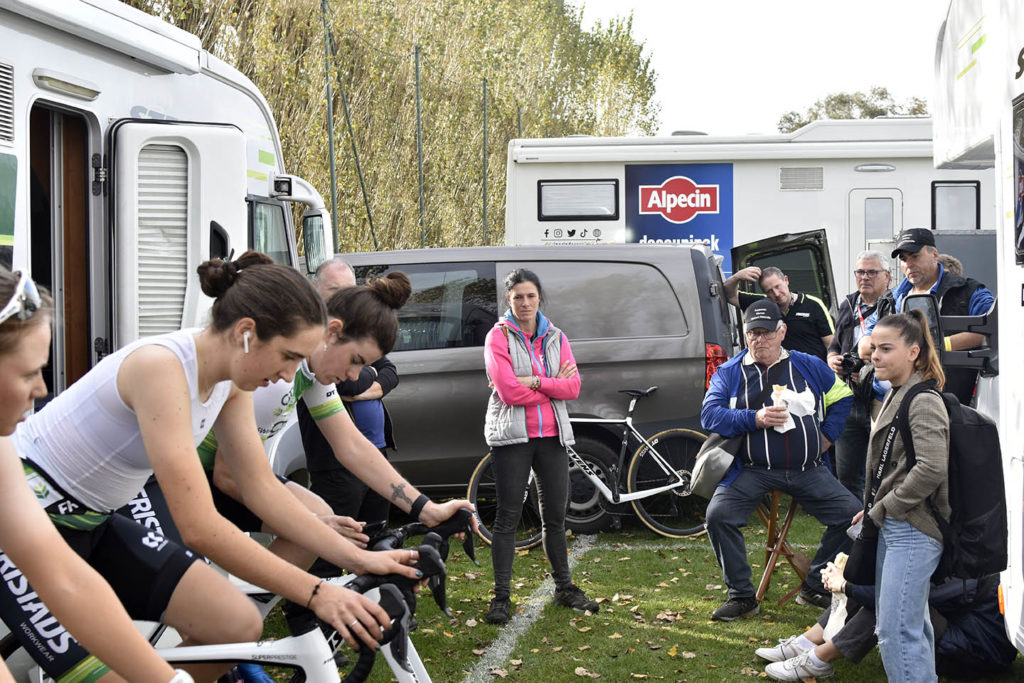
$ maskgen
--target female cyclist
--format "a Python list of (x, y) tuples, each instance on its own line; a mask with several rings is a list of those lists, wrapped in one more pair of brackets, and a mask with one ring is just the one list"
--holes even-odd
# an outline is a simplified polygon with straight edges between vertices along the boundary
[[(48, 393), (41, 373), (48, 361), (52, 303), (48, 296), (39, 292), (27, 273), (12, 273), (0, 267), (0, 301), (7, 301), (0, 313), (0, 550), (0, 576), (17, 590), (0, 594), (0, 614), (25, 646), (31, 649), (33, 640), (47, 643), (68, 667), (74, 667), (83, 674), (81, 681), (92, 680), (111, 668), (128, 681), (191, 681), (183, 672), (178, 676), (138, 632), (108, 583), (66, 544), (37, 501), (41, 489), (27, 485), (21, 462), (9, 438), (35, 401)], [(73, 637), (95, 656), (65, 657), (59, 652)], [(0, 662), (0, 681), (14, 683), (9, 670)], [(113, 673), (106, 680), (119, 680)], [(32, 581), (32, 590), (24, 581)]]
[[(213, 260), (198, 267), (203, 292), (214, 298), (210, 327), (142, 339), (114, 352), (17, 429), (16, 445), (30, 470), (63, 500), (46, 508), (70, 545), (109, 581), (133, 618), (165, 622), (180, 631), (187, 645), (255, 640), (262, 633), (262, 620), (250, 600), (186, 548), (125, 517), (109, 514), (134, 497), (154, 473), (186, 546), (206, 556), (231, 574), (310, 608), (355, 647), (358, 640), (374, 648), (388, 616), (378, 605), (351, 591), (327, 584), (267, 551), (217, 512), (195, 448), (212, 426), (241, 490), (267, 524), (303, 546), (315, 547), (331, 561), (359, 573), (398, 573), (416, 579), (415, 552), (372, 553), (360, 550), (308, 513), (270, 472), (255, 426), (251, 391), (279, 379), (291, 380), (300, 361), (323, 343), (325, 312), (316, 291), (295, 269), (275, 265), (263, 254), (249, 251), (234, 262)], [(227, 665), (190, 666), (192, 674), (201, 681), (215, 678)]]

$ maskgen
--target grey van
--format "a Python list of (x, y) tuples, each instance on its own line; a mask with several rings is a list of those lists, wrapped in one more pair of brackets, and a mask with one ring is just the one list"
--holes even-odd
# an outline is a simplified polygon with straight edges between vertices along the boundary
[[(400, 328), (396, 347), (389, 356), (399, 369), (400, 385), (384, 400), (393, 421), (397, 446), (391, 461), (414, 485), (435, 494), (463, 494), (476, 463), (489, 451), (483, 437), (483, 419), (489, 393), (482, 348), (486, 335), (506, 307), (501, 286), (506, 273), (524, 266), (538, 274), (546, 296), (541, 309), (570, 339), (582, 378), (581, 396), (569, 406), (573, 416), (622, 417), (627, 399), (618, 390), (660, 386), (658, 391), (638, 406), (634, 422), (644, 435), (675, 425), (699, 430), (699, 415), (707, 381), (716, 360), (731, 354), (739, 340), (722, 293), (722, 275), (714, 257), (705, 247), (631, 245), (451, 248), (346, 254), (360, 282), (396, 269), (407, 273), (414, 290), (408, 304), (399, 312)], [(611, 465), (618, 459), (621, 436), (600, 425), (576, 425), (575, 434), (591, 445), (589, 455)]]

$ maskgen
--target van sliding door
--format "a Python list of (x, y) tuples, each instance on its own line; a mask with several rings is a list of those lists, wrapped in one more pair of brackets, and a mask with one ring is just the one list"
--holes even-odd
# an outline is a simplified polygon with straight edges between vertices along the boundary
[[(246, 151), (244, 134), (234, 126), (123, 121), (112, 128), (113, 182), (114, 321), (115, 349), (140, 337), (200, 324), (212, 301), (202, 294), (196, 274), (197, 265), (210, 257), (212, 240), (217, 251), (246, 248)], [(215, 220), (223, 230), (210, 227)]]

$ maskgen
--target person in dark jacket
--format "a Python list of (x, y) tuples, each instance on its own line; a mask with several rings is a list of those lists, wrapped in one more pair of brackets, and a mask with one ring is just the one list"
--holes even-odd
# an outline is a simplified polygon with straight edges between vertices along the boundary
[[(748, 349), (719, 367), (713, 376), (702, 407), (701, 418), (703, 429), (727, 437), (746, 436), (734, 462), (715, 491), (705, 513), (708, 536), (729, 587), (729, 599), (711, 614), (712, 620), (729, 621), (757, 614), (760, 608), (752, 581), (742, 528), (766, 493), (777, 489), (789, 494), (807, 511), (827, 527), (798, 598), (800, 604), (827, 605), (831, 597), (822, 586), (818, 570), (838, 552), (851, 546), (845, 531), (852, 517), (862, 508), (857, 498), (842, 486), (825, 465), (823, 456), (842, 429), (853, 399), (849, 387), (837, 377), (820, 358), (782, 347), (787, 328), (777, 304), (764, 298), (748, 306), (744, 320)], [(764, 402), (756, 403), (766, 385), (779, 385)]]
[(858, 355), (858, 342), (866, 333), (868, 320), (882, 298), (889, 290), (890, 277), (888, 260), (878, 251), (868, 250), (858, 255), (854, 272), (858, 289), (844, 298), (840, 305), (835, 333), (829, 348), (827, 362), (834, 372), (847, 381), (854, 393), (854, 402), (842, 433), (836, 443), (836, 472), (839, 479), (858, 498), (864, 490), (867, 445), (871, 427), (871, 408), (874, 401), (873, 374), (865, 378), (869, 381), (860, 382), (860, 373), (853, 370), (848, 359), (844, 370), (843, 360), (844, 354)]
[[(870, 347), (870, 334), (878, 320), (889, 314), (902, 311), (904, 298), (911, 293), (932, 293), (938, 300), (940, 314), (944, 316), (983, 315), (991, 310), (995, 302), (995, 296), (980, 281), (951, 274), (941, 265), (932, 230), (913, 227), (902, 232), (892, 253), (893, 258), (899, 257), (906, 279), (880, 300), (876, 310), (867, 322), (867, 333), (860, 342), (861, 348)], [(966, 368), (948, 368), (946, 372), (946, 391), (954, 393), (963, 404), (969, 405), (973, 396), (978, 374), (977, 370)], [(985, 342), (983, 335), (970, 332), (960, 332), (935, 341), (947, 350), (963, 350), (977, 348)]]

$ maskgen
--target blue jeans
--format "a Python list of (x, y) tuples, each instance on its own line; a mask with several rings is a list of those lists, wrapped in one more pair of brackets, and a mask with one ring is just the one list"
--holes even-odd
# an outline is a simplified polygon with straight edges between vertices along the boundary
[(934, 634), (928, 611), (928, 597), (931, 577), (942, 555), (942, 544), (906, 522), (886, 518), (880, 530), (876, 562), (876, 607), (878, 643), (884, 667), (889, 681), (899, 683), (936, 681)]
[(822, 465), (806, 471), (744, 467), (731, 485), (717, 488), (706, 510), (708, 536), (722, 570), (731, 598), (753, 597), (755, 593), (743, 535), (740, 528), (746, 525), (752, 512), (768, 491), (779, 490), (791, 495), (806, 511), (827, 527), (806, 578), (806, 585), (818, 592), (826, 592), (821, 582), (820, 569), (839, 552), (848, 552), (852, 543), (846, 532), (854, 515), (862, 509), (861, 503)]

